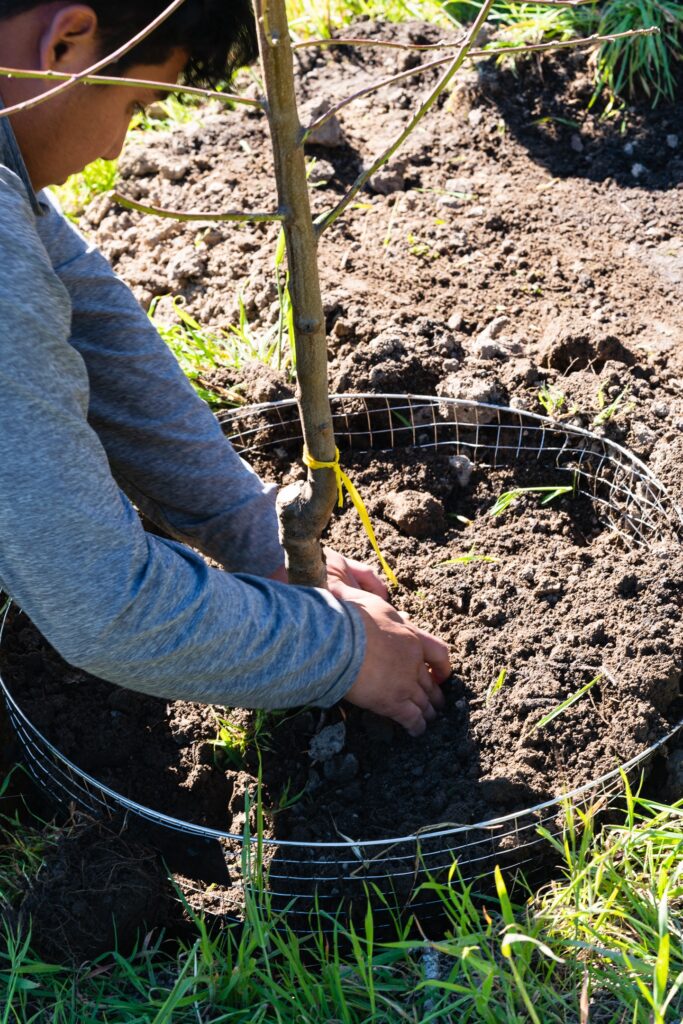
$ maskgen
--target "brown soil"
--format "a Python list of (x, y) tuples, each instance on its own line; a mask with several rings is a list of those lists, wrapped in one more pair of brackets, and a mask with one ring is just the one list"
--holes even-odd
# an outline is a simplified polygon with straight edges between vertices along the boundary
[[(627, 109), (618, 124), (586, 113), (591, 81), (584, 56), (521, 66), (517, 75), (485, 65), (467, 74), (413, 137), (400, 159), (322, 240), (321, 265), (330, 339), (331, 380), (335, 390), (426, 393), (505, 404), (542, 413), (538, 395), (544, 384), (563, 394), (559, 417), (614, 438), (644, 458), (681, 501), (683, 444), (683, 213), (683, 137), (677, 141), (674, 109)], [(406, 450), (355, 457), (349, 468), (368, 505), (383, 550), (403, 585), (395, 603), (450, 644), (455, 672), (447, 687), (447, 709), (422, 738), (413, 741), (390, 723), (348, 707), (267, 719), (261, 737), (268, 835), (303, 842), (396, 837), (438, 822), (473, 823), (529, 806), (595, 778), (643, 750), (681, 718), (683, 559), (679, 542), (664, 534), (649, 550), (629, 551), (599, 523), (587, 498), (563, 497), (545, 506), (532, 494), (497, 518), (487, 514), (496, 497), (510, 487), (567, 483), (541, 464), (500, 471), (480, 462), (464, 486), (447, 457)], [(245, 793), (254, 792), (258, 764), (252, 752), (242, 764), (221, 762), (214, 711), (186, 704), (170, 705), (95, 681), (65, 666), (21, 618), (16, 616), (3, 655), (4, 672), (37, 725), (80, 765), (117, 790), (160, 811), (237, 833), (245, 824)], [(219, 325), (234, 322), (240, 292), (255, 330), (270, 326), (276, 313), (272, 266), (275, 232), (267, 227), (185, 226), (120, 211), (106, 197), (94, 201), (85, 217), (97, 240), (145, 305), (158, 295), (180, 294), (198, 319)], [(249, 113), (224, 114), (210, 109), (198, 125), (148, 137), (123, 160), (121, 191), (168, 207), (267, 209), (273, 202), (263, 121)], [(357, 103), (342, 114), (335, 147), (311, 146), (323, 183), (313, 192), (317, 211), (330, 206), (359, 170), (401, 126), (427, 85), (424, 77)], [(336, 51), (308, 52), (301, 59), (303, 103), (341, 96), (413, 59), (360, 48), (343, 57)], [(279, 398), (290, 389), (286, 375), (252, 368), (238, 375), (221, 371), (214, 382), (239, 386), (253, 402)], [(331, 522), (329, 541), (346, 553), (367, 558), (371, 550), (348, 508)], [(382, 27), (382, 35), (424, 41), (436, 37), (429, 26)], [(537, 727), (542, 717), (596, 676), (590, 691), (546, 726)], [(309, 753), (320, 735), (341, 741), (321, 756)], [(217, 910), (234, 907), (227, 885), (212, 894)], [(282, 466), (262, 458), (258, 470), (282, 481)], [(233, 711), (231, 719), (253, 730), (254, 715)], [(471, 551), (490, 559), (444, 564)], [(601, 424), (593, 421), (615, 400), (615, 414)]]
[(27, 883), (27, 890), (14, 914), (14, 922), (19, 929), (30, 929), (32, 950), (49, 961), (69, 960), (80, 963), (116, 948), (124, 955), (149, 929), (168, 923), (170, 899), (164, 868), (159, 857), (150, 847), (113, 832), (104, 824), (84, 821), (70, 824), (47, 849), (39, 874)]

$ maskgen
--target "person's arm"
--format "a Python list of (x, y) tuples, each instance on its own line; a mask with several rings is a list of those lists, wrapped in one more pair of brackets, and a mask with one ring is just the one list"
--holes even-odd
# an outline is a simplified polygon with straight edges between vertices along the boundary
[(183, 545), (145, 534), (131, 504), (112, 477), (107, 452), (87, 419), (90, 386), (83, 358), (68, 342), (71, 312), (69, 297), (36, 233), (35, 219), (20, 182), (11, 172), (0, 170), (0, 433), (0, 586), (19, 603), (45, 636), (69, 662), (120, 685), (166, 697), (257, 707), (289, 707), (307, 703), (332, 704), (346, 693), (356, 679), (366, 651), (362, 612), (322, 591), (292, 587), (245, 575), (234, 575), (208, 568), (201, 558)]
[[(44, 566), (42, 605), (33, 563), (26, 578), (21, 549), (8, 590), (18, 597), (41, 630), (70, 661), (120, 684), (165, 696), (257, 707), (288, 707), (307, 702), (328, 706), (344, 696), (359, 705), (389, 716), (417, 735), (442, 703), (438, 685), (449, 673), (447, 646), (407, 622), (378, 596), (385, 588), (364, 566), (337, 559), (332, 584), (341, 601), (323, 591), (268, 583), (251, 576), (235, 576), (208, 569), (200, 558), (179, 545), (146, 536), (126, 498), (115, 488), (98, 439), (78, 415), (66, 435), (57, 428), (54, 399), (44, 422), (55, 451), (55, 470), (61, 459), (79, 468), (69, 492), (48, 494), (55, 515), (46, 516), (61, 543), (59, 559), (37, 545), (31, 556)], [(200, 406), (207, 433), (197, 450), (184, 419), (164, 418), (160, 432), (154, 422), (139, 435), (139, 426), (118, 419), (108, 385), (127, 407), (116, 374), (135, 353), (106, 345), (95, 359), (105, 401), (118, 425), (105, 450), (109, 459), (120, 466), (112, 439), (123, 438), (129, 474), (141, 473), (143, 492), (150, 493), (143, 466), (135, 462), (138, 443), (154, 441), (166, 470), (196, 454), (202, 468), (197, 482), (206, 484), (220, 507), (215, 516), (193, 515), (204, 493), (195, 490), (180, 505), (164, 504), (164, 515), (172, 514), (178, 534), (192, 539), (214, 554), (213, 540), (227, 530), (226, 543), (232, 555), (221, 558), (227, 565), (244, 557), (250, 567), (263, 551), (263, 525), (268, 516), (274, 530), (272, 509), (257, 478), (240, 463), (228, 463), (228, 475), (240, 485), (226, 512), (221, 491), (205, 475), (207, 465), (225, 473), (209, 449), (215, 438), (234, 459), (232, 449), (213, 432), (213, 418)], [(63, 283), (75, 272), (89, 280), (93, 261), (87, 265), (79, 245), (58, 264)], [(141, 342), (142, 359), (135, 369), (154, 394), (158, 343), (155, 333), (150, 354)], [(98, 301), (78, 300), (79, 317), (99, 319)], [(232, 540), (231, 515), (241, 516), (242, 526), (237, 548)], [(110, 500), (94, 524), (89, 517), (108, 490)], [(45, 603), (47, 592), (62, 583), (61, 601)], [(183, 379), (182, 385), (191, 399), (190, 422), (197, 412), (197, 401)], [(61, 583), (59, 561), (77, 569)], [(31, 279), (38, 285), (40, 274), (8, 288), (18, 295)], [(176, 440), (183, 445), (181, 460), (170, 458)], [(40, 329), (33, 321), (20, 333), (26, 338)], [(168, 502), (169, 483), (166, 475), (158, 481)], [(88, 359), (92, 334), (87, 331), (83, 352)], [(59, 529), (64, 511), (67, 530), (63, 537)], [(32, 450), (41, 451), (37, 436), (30, 441)], [(88, 381), (81, 362), (77, 375)], [(103, 287), (112, 273), (101, 273)], [(73, 536), (80, 538), (74, 558)], [(179, 393), (172, 387), (167, 395), (172, 399)], [(84, 459), (89, 446), (93, 460)], [(29, 414), (32, 395), (26, 395)]]
[(72, 304), (71, 342), (85, 361), (90, 383), (89, 420), (105, 448), (114, 476), (139, 507), (169, 534), (201, 550), (229, 570), (271, 576), (283, 563), (274, 505), (275, 487), (265, 484), (236, 454), (207, 405), (197, 396), (169, 350), (127, 286), (114, 273), (105, 259), (51, 205), (45, 216), (39, 219), (38, 229), (58, 276), (69, 292)]

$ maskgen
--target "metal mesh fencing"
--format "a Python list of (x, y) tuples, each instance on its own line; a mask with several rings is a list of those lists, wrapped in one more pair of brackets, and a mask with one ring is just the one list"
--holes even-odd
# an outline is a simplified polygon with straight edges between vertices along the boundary
[[(456, 861), (460, 878), (468, 883), (490, 875), (495, 863), (508, 870), (520, 869), (529, 880), (546, 865), (552, 848), (539, 829), (558, 837), (562, 832), (566, 801), (606, 812), (623, 790), (624, 774), (632, 779), (679, 729), (680, 724), (627, 763), (577, 789), (524, 810), (475, 824), (428, 823), (415, 834), (380, 839), (309, 842), (261, 838), (216, 830), (165, 815), (121, 795), (77, 767), (37, 730), (0, 678), (0, 686), (29, 770), (39, 785), (58, 802), (72, 804), (92, 814), (132, 814), (167, 829), (221, 843), (229, 877), (253, 892), (265, 889), (272, 910), (286, 912), (293, 927), (305, 931), (310, 913), (321, 911), (333, 914), (340, 906), (364, 908), (367, 894), (395, 908), (415, 907), (423, 921), (440, 911), (441, 897), (423, 883), (446, 880)], [(514, 466), (524, 461), (537, 461), (565, 472), (575, 491), (589, 497), (600, 520), (631, 546), (647, 546), (665, 538), (679, 542), (683, 534), (683, 515), (661, 483), (641, 461), (616, 443), (585, 430), (516, 409), (419, 395), (338, 395), (332, 398), (335, 432), (340, 450), (439, 449), (491, 467)], [(295, 460), (301, 456), (301, 434), (295, 401), (291, 400), (234, 410), (222, 417), (224, 429), (243, 457), (270, 452), (283, 460)]]

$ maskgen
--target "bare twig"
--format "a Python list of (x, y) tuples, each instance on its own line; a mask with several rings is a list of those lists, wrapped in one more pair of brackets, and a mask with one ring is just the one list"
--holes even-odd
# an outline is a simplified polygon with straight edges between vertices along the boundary
[[(500, 46), (487, 49), (470, 49), (466, 55), (466, 59), (493, 57), (515, 54), (550, 51), (583, 46), (589, 46), (631, 37), (654, 35), (659, 34), (660, 30), (655, 26), (645, 29), (638, 29), (606, 35), (596, 35), (563, 41), (534, 44), (526, 44), (516, 47)], [(304, 141), (315, 130), (325, 123), (347, 105), (382, 88), (392, 85), (405, 79), (447, 65), (453, 58), (451, 54), (382, 79), (346, 97), (335, 104), (308, 126), (304, 133)], [(593, 0), (582, 0), (582, 2), (593, 2)]]
[[(237, 94), (150, 80), (91, 75), (81, 80), (81, 84), (106, 85), (111, 85), (135, 88), (145, 88), (172, 93), (180, 93), (197, 96), (208, 99), (216, 99), (226, 102), (263, 108), (263, 104), (260, 100), (244, 97)], [(68, 74), (51, 71), (39, 71), (6, 67), (0, 67), (0, 77), (54, 81), (71, 81), (73, 76)]]
[[(402, 43), (403, 42), (373, 39), (355, 38), (322, 38), (300, 41), (293, 44), (292, 49), (296, 50), (309, 47), (358, 46), (378, 47), (402, 50), (425, 51), (450, 48), (462, 41), (464, 36), (454, 39), (428, 44)], [(594, 3), (596, 0), (580, 0), (581, 3)]]
[(660, 28), (653, 26), (649, 28), (631, 30), (618, 33), (603, 35), (595, 35), (562, 41), (534, 44), (527, 44), (517, 47), (502, 46), (484, 50), (471, 51), (469, 56), (476, 57), (488, 57), (531, 52), (548, 51), (585, 46), (589, 46), (631, 37), (656, 35), (660, 34)]
[(139, 212), (164, 218), (168, 218), (184, 222), (195, 222), (199, 221), (218, 222), (258, 223), (284, 221), (284, 213), (276, 212), (246, 212), (228, 211), (224, 213), (178, 211), (144, 204), (118, 193), (112, 193), (112, 199), (123, 207)]
[(376, 171), (386, 163), (412, 132), (419, 122), (431, 108), (465, 60), (481, 27), (486, 20), (494, 0), (485, 0), (455, 57), (451, 56), (442, 62), (449, 65), (446, 71), (397, 138), (371, 165), (359, 175), (351, 188), (337, 205), (317, 223), (318, 236), (338, 218), (353, 200), (363, 186)]
[(96, 73), (101, 69), (117, 61), (133, 49), (174, 13), (186, 0), (172, 0), (168, 7), (138, 33), (115, 51), (109, 54), (91, 66), (61, 82), (53, 88), (33, 98), (0, 110), (0, 119), (15, 113), (26, 111), (68, 90)]
[(307, 127), (304, 134), (304, 143), (311, 133), (327, 122), (342, 109), (353, 102), (363, 97), (371, 94), (385, 87), (396, 83), (413, 76), (441, 66), (451, 60), (452, 56), (432, 61), (376, 81), (334, 104)]

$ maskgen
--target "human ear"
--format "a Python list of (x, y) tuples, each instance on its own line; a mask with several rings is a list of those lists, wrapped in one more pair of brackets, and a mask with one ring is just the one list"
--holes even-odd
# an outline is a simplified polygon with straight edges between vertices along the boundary
[(96, 61), (99, 55), (97, 40), (98, 21), (95, 11), (85, 4), (73, 4), (59, 8), (48, 21), (41, 35), (39, 45), (40, 69), (59, 71), (65, 73), (81, 71)]

